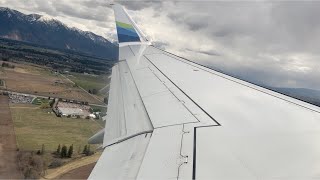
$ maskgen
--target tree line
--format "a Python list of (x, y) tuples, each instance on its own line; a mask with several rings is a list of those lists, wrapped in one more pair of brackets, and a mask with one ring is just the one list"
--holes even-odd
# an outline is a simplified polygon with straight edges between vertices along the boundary
[[(62, 145), (62, 146), (59, 144), (57, 149), (55, 153), (55, 154), (60, 155), (60, 158), (71, 158), (73, 154), (74, 150), (73, 143), (69, 148), (65, 145)], [(87, 156), (89, 156), (95, 153), (90, 149), (90, 145), (85, 145), (82, 151), (82, 155), (83, 154)]]
[(14, 69), (15, 67), (16, 66), (5, 62), (3, 62), (1, 66), (3, 67), (10, 68)]

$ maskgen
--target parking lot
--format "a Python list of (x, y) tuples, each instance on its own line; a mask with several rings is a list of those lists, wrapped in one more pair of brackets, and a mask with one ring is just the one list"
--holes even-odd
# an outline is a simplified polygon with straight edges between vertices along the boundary
[(10, 103), (21, 104), (29, 104), (33, 102), (31, 101), (35, 98), (30, 96), (19, 94), (14, 94), (10, 93), (9, 96), (9, 101)]

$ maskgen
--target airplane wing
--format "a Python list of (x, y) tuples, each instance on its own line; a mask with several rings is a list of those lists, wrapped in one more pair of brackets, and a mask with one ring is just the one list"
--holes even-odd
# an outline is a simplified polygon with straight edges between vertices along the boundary
[(241, 179), (245, 180), (258, 179), (320, 179), (320, 108), (307, 103), (229, 76), (159, 49), (151, 45), (125, 11), (120, 5), (114, 5), (119, 43), (119, 60), (113, 67), (105, 129), (89, 140), (93, 142), (103, 142), (103, 153), (88, 179), (220, 179), (226, 180)]

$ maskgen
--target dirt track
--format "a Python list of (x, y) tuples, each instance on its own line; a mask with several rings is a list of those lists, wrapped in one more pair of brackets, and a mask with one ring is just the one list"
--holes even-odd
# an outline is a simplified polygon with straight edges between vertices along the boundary
[(11, 114), (8, 103), (8, 99), (7, 96), (4, 96), (0, 95), (0, 179), (22, 179), (22, 175), (18, 168), (16, 139), (15, 135), (14, 130)]
[(94, 166), (94, 165), (98, 160), (101, 154), (102, 153), (96, 153), (95, 155), (83, 157), (67, 164), (58, 168), (54, 169), (48, 170), (46, 177), (41, 180), (48, 179), (87, 179), (91, 172)]
[(59, 177), (58, 179), (75, 179), (80, 180), (84, 179), (82, 180), (88, 179), (89, 176), (91, 172), (95, 165), (95, 163), (91, 164), (84, 166), (78, 168), (68, 172)]

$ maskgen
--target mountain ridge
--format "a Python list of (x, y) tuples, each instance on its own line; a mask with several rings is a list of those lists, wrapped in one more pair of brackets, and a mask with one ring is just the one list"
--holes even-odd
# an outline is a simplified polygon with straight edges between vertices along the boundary
[(267, 88), (280, 93), (294, 98), (299, 99), (312, 104), (320, 107), (320, 92), (319, 90), (304, 88), (297, 88), (279, 87), (267, 87)]
[(101, 36), (100, 36), (88, 31), (84, 31), (74, 27), (70, 27), (59, 21), (53, 18), (37, 14), (29, 14), (27, 15), (15, 10), (8, 8), (4, 7), (0, 7), (0, 29), (0, 37), (15, 40), (29, 42), (41, 45), (44, 45), (55, 48), (72, 50), (81, 52), (96, 56), (114, 60), (116, 59), (118, 54), (116, 45)]

